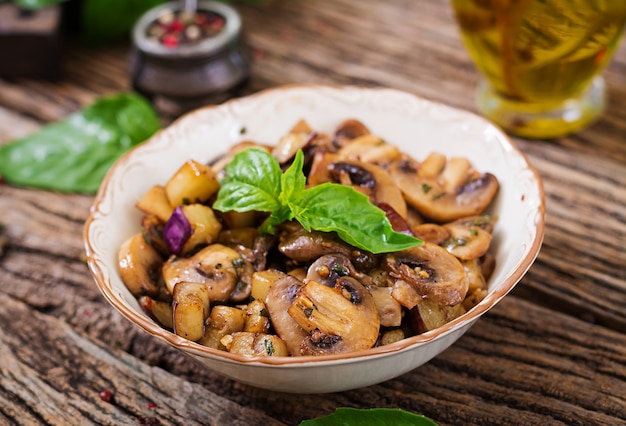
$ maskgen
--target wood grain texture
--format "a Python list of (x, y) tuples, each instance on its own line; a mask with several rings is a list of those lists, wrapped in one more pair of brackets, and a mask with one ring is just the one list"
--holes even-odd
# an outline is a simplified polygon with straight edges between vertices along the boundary
[[(135, 327), (108, 305), (96, 288), (83, 261), (82, 229), (92, 198), (0, 185), (0, 221), (7, 227), (1, 234), (8, 240), (0, 264), (0, 424), (142, 424), (298, 424), (301, 420), (331, 413), (337, 407), (396, 407), (425, 414), (443, 425), (613, 425), (626, 424), (626, 46), (624, 42), (605, 74), (610, 96), (606, 112), (597, 123), (575, 135), (551, 141), (515, 140), (544, 179), (547, 205), (546, 234), (540, 256), (516, 289), (454, 345), (440, 356), (412, 372), (376, 386), (328, 395), (290, 395), (265, 391), (238, 384), (201, 367), (177, 351)], [(315, 0), (307, 1), (271, 0), (255, 5), (238, 5), (254, 58), (252, 78), (245, 94), (287, 83), (353, 84), (391, 87), (476, 112), (473, 95), (479, 78), (459, 38), (448, 3), (423, 0)], [(64, 54), (63, 79), (56, 83), (34, 80), (0, 80), (0, 143), (9, 142), (63, 117), (101, 96), (129, 89), (127, 42), (89, 50), (77, 40), (68, 40)], [(114, 391), (113, 403), (104, 403), (97, 394), (106, 387)], [(175, 117), (162, 116), (164, 125)]]

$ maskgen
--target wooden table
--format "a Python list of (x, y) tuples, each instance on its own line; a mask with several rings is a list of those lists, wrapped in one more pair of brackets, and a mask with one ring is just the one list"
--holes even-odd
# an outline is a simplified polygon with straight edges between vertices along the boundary
[[(193, 364), (188, 358), (129, 323), (103, 299), (93, 281), (84, 262), (82, 230), (93, 197), (19, 188), (6, 184), (0, 186), (0, 220), (6, 227), (2, 236), (7, 240), (0, 263), (0, 424), (101, 425), (145, 424), (290, 425), (333, 412), (337, 407), (395, 407), (424, 414), (442, 425), (524, 425), (535, 424), (594, 425), (626, 425), (626, 43), (622, 46), (605, 74), (610, 98), (605, 116), (592, 127), (573, 136), (551, 141), (515, 140), (544, 178), (547, 206), (547, 223), (544, 245), (534, 265), (513, 292), (452, 347), (426, 365), (381, 385), (328, 395), (291, 395), (274, 393), (241, 385)], [(475, 110), (474, 92), (479, 77), (461, 43), (447, 2), (419, 0), (311, 0), (306, 1), (270, 1), (257, 5), (238, 5), (255, 60), (248, 92), (295, 82), (389, 86), (468, 110)], [(0, 80), (0, 142), (7, 142), (63, 117), (103, 95), (129, 89), (127, 73), (128, 43), (114, 44), (92, 51), (69, 41), (65, 49), (62, 80), (55, 83), (24, 79)], [(107, 403), (99, 394), (109, 389), (114, 397)]]

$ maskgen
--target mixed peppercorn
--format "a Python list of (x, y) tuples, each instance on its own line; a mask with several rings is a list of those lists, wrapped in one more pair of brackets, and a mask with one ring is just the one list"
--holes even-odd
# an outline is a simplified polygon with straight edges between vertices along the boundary
[(154, 21), (147, 27), (147, 36), (167, 47), (173, 48), (182, 45), (196, 43), (219, 34), (224, 29), (226, 21), (224, 17), (214, 12), (210, 11), (197, 10), (193, 12), (166, 10)]

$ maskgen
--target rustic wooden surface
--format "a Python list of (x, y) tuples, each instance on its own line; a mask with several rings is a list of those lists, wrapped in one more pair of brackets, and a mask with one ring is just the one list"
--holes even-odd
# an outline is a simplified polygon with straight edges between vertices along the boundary
[[(3, 236), (8, 242), (0, 259), (0, 424), (103, 425), (145, 424), (290, 425), (333, 412), (336, 407), (396, 407), (427, 415), (442, 425), (526, 425), (530, 424), (595, 425), (626, 425), (626, 44), (622, 44), (606, 75), (610, 99), (606, 113), (595, 125), (573, 136), (551, 141), (515, 140), (543, 176), (547, 202), (547, 223), (544, 244), (538, 259), (514, 291), (452, 347), (426, 365), (396, 379), (368, 388), (326, 395), (285, 395), (247, 387), (198, 367), (181, 354), (136, 328), (108, 305), (95, 286), (84, 263), (82, 229), (92, 198), (0, 185), (0, 220), (6, 227)], [(420, 0), (327, 0), (281, 1), (239, 6), (255, 61), (247, 93), (287, 83), (306, 82), (394, 87), (458, 107), (475, 110), (473, 96), (478, 77), (460, 41), (447, 2)], [(70, 40), (66, 46), (62, 65), (64, 78), (56, 83), (24, 79), (0, 80), (0, 144), (21, 137), (94, 101), (99, 96), (129, 89), (127, 74), (128, 45), (124, 42), (91, 51)], [(106, 389), (114, 394), (108, 402), (98, 394)], [(165, 125), (173, 117), (162, 117)]]

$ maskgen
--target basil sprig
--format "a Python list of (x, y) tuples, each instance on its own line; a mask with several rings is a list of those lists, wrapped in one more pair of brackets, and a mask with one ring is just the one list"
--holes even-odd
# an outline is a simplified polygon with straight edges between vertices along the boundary
[(424, 416), (399, 409), (386, 408), (360, 409), (341, 407), (331, 414), (323, 417), (302, 421), (298, 426), (334, 426), (338, 425), (349, 426), (365, 425), (378, 426), (438, 426), (435, 422), (429, 418)]
[(365, 195), (348, 186), (334, 183), (326, 183), (305, 189), (306, 178), (303, 172), (303, 153), (299, 151), (290, 167), (283, 174), (277, 160), (264, 150), (255, 147), (238, 153), (226, 167), (226, 175), (222, 180), (217, 199), (213, 206), (216, 210), (241, 212), (250, 211), (258, 211), (271, 213), (261, 227), (261, 231), (273, 233), (276, 226), (286, 221), (295, 219), (308, 231), (336, 232), (341, 239), (351, 245), (373, 253), (381, 253), (404, 250), (421, 244), (422, 241), (412, 236), (395, 232), (385, 214), (381, 209), (373, 205)]

